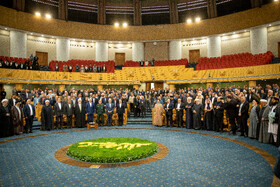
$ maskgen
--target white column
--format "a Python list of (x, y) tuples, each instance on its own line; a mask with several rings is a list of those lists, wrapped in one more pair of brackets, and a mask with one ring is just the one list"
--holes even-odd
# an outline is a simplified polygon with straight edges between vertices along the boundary
[(70, 40), (68, 39), (62, 39), (58, 38), (57, 40), (56, 38), (56, 56), (58, 61), (68, 61), (70, 57)]
[(182, 54), (181, 41), (177, 40), (172, 40), (174, 41), (170, 41), (169, 44), (169, 60), (177, 60), (182, 58)]
[[(27, 54), (27, 34), (25, 33), (20, 32), (16, 31), (10, 31), (10, 55), (11, 57), (26, 58)], [(29, 55), (31, 55), (30, 53)]]
[(267, 28), (265, 27), (261, 28), (259, 28), (251, 30), (250, 33), (251, 51), (252, 54), (256, 54), (263, 53), (267, 52)]
[(140, 42), (134, 42), (132, 45), (132, 60), (135, 61), (140, 61), (145, 60), (144, 45), (144, 43)]
[(221, 40), (220, 36), (211, 36), (207, 38), (207, 56), (210, 57), (220, 57), (221, 55)]
[(96, 61), (108, 61), (108, 43), (106, 42), (96, 42)]

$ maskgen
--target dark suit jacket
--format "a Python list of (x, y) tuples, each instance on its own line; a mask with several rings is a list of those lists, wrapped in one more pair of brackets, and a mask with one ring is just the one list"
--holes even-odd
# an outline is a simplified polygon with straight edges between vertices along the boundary
[(33, 112), (33, 116), (30, 116), (30, 114), (31, 112), (29, 107), (28, 104), (26, 104), (23, 109), (24, 115), (24, 116), (30, 118), (28, 117), (33, 117), (34, 119), (35, 114), (36, 116), (35, 109), (34, 105), (31, 104), (31, 105)]
[(174, 107), (173, 103), (169, 103), (169, 106), (167, 111), (166, 108), (167, 110), (167, 105), (168, 103), (166, 103), (164, 108), (166, 112), (166, 115), (172, 115), (172, 111)]
[(123, 103), (122, 102), (121, 106), (120, 108), (120, 104), (117, 104), (116, 109), (117, 107), (117, 112), (116, 110), (117, 114), (124, 114), (125, 112), (125, 107)]
[(110, 104), (108, 103), (106, 104), (106, 108), (107, 114), (109, 111), (113, 111), (111, 112), (113, 113), (115, 106), (115, 105), (116, 104), (112, 103), (111, 102), (111, 107), (109, 106)]
[(64, 104), (63, 113), (64, 115), (71, 116), (74, 114), (74, 108), (72, 102), (71, 104), (71, 108), (69, 108), (69, 104), (67, 103)]
[(92, 105), (90, 108), (90, 104), (88, 101), (86, 104), (86, 113), (90, 114), (94, 114), (95, 110), (95, 105), (92, 101)]
[[(249, 106), (248, 100), (247, 102), (246, 100), (242, 106), (241, 111), (241, 116), (244, 117), (248, 118), (248, 114)], [(238, 110), (239, 111), (241, 105), (240, 103)]]
[(177, 109), (178, 103), (173, 107), (176, 109), (176, 113), (181, 112), (179, 113), (183, 113), (183, 111), (185, 107), (183, 103), (181, 102), (180, 106), (180, 110), (178, 111)]
[(55, 103), (54, 108), (54, 115), (58, 116), (62, 116), (64, 112), (64, 106), (62, 102), (61, 104), (61, 110), (59, 107), (58, 103)]

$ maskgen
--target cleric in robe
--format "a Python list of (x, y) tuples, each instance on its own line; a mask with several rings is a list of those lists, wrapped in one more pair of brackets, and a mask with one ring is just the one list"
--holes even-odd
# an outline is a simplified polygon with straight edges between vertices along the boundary
[(16, 100), (15, 105), (11, 107), (12, 117), (13, 115), (13, 120), (14, 134), (17, 135), (22, 134), (23, 130), (23, 119), (24, 119), (23, 115), (23, 111), (21, 107), (20, 108), (21, 100)]
[(50, 101), (49, 100), (45, 100), (45, 106), (44, 104), (41, 112), (41, 116), (42, 130), (50, 130), (54, 128), (54, 121), (53, 114), (53, 110), (50, 104)]
[(188, 129), (192, 129), (193, 127), (193, 115), (192, 108), (194, 104), (192, 100), (192, 97), (188, 97), (187, 100), (185, 107), (186, 113), (186, 119), (185, 124), (186, 122), (186, 128)]
[(78, 101), (78, 103), (76, 107), (75, 106), (75, 110), (76, 124), (78, 128), (84, 128), (85, 126), (85, 113), (86, 113), (84, 104), (83, 103), (81, 98), (79, 98)]
[(13, 129), (12, 118), (12, 114), (9, 106), (8, 105), (8, 101), (7, 99), (3, 99), (1, 103), (2, 103), (2, 106), (0, 106), (0, 137), (5, 137), (14, 135), (13, 134)]
[(192, 109), (193, 113), (193, 125), (195, 130), (197, 130), (201, 128), (201, 117), (203, 117), (203, 107), (201, 103), (200, 104), (201, 100), (197, 98), (196, 100), (195, 98), (195, 103)]

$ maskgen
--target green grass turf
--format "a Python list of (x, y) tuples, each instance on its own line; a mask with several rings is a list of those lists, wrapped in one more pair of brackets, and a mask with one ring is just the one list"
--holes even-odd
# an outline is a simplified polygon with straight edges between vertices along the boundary
[[(145, 158), (153, 155), (158, 152), (158, 146), (156, 143), (143, 139), (128, 137), (112, 137), (108, 138), (102, 138), (85, 140), (74, 144), (69, 147), (67, 151), (67, 155), (78, 160), (95, 163), (116, 163), (133, 161)], [(142, 144), (150, 144), (148, 145), (143, 145), (136, 147), (137, 143)], [(126, 147), (124, 143), (129, 143)], [(133, 147), (130, 145), (132, 144), (136, 145)]]

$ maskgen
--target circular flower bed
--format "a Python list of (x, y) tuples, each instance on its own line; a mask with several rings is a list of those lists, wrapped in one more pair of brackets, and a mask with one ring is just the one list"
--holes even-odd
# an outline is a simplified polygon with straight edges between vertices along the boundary
[(66, 154), (71, 157), (82, 161), (96, 163), (116, 163), (133, 161), (145, 158), (153, 155), (158, 152), (158, 145), (154, 142), (143, 139), (127, 137), (111, 137), (109, 138), (102, 138), (86, 140), (76, 143), (70, 146), (67, 151)]

